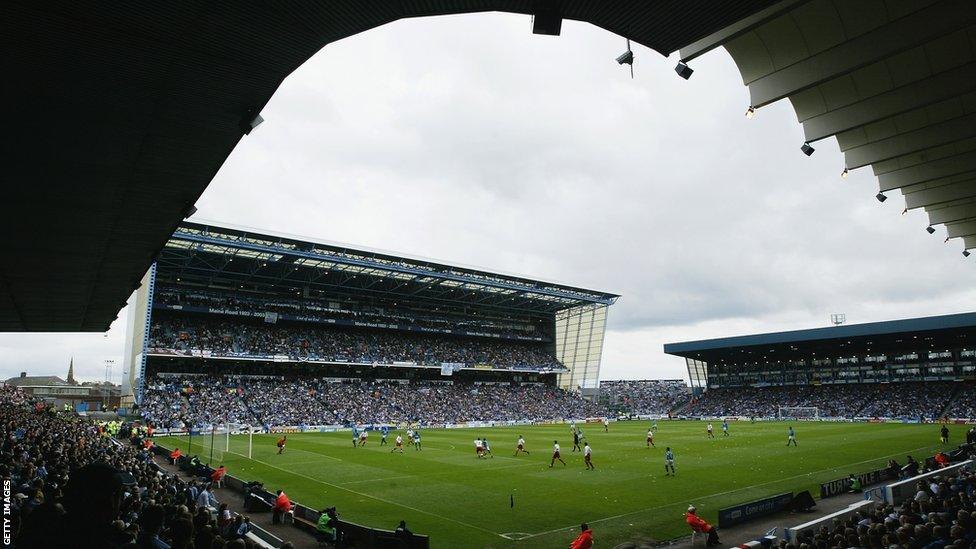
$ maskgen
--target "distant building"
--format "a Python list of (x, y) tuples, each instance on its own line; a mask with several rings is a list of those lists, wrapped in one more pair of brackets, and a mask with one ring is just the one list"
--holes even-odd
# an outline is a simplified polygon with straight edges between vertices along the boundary
[(75, 383), (70, 383), (57, 376), (28, 376), (26, 372), (21, 372), (19, 376), (6, 379), (4, 385), (20, 387), (23, 391), (58, 407), (68, 404), (78, 411), (93, 410), (100, 410), (103, 406), (111, 410), (119, 407), (120, 399), (120, 386), (106, 382), (86, 382), (80, 385), (73, 379), (73, 363), (69, 368), (69, 380)]

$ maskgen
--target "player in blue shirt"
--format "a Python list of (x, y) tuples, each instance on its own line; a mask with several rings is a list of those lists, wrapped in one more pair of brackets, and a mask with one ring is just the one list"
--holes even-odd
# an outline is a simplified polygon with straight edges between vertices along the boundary
[(666, 476), (676, 476), (674, 464), (674, 455), (670, 447), (666, 447), (665, 458), (665, 464)]
[(726, 437), (730, 436), (729, 431), (729, 426), (728, 421), (723, 419), (722, 427), (724, 435)]
[(788, 440), (787, 445), (788, 447), (791, 443), (795, 446), (797, 446), (797, 442), (795, 436), (795, 432), (792, 426), (788, 426)]
[(387, 443), (387, 439), (389, 431), (387, 426), (384, 425), (381, 429), (381, 440), (380, 445), (386, 445)]
[(421, 435), (419, 429), (414, 431), (413, 440), (414, 445), (416, 451), (422, 450), (421, 439)]
[(354, 425), (352, 428), (352, 444), (354, 448), (358, 446), (359, 433), (357, 427)]

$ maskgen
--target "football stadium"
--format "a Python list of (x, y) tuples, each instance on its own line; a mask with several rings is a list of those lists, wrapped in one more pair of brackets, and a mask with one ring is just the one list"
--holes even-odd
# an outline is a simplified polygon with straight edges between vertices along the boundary
[[(114, 321), (124, 325), (121, 383), (97, 382), (78, 382), (72, 357), (66, 377), (29, 375), (12, 348), (0, 365), (17, 369), (0, 387), (0, 475), (4, 480), (3, 545), (28, 548), (550, 548), (746, 547), (960, 549), (976, 545), (976, 312), (849, 323), (837, 313), (829, 326), (779, 331), (738, 329), (754, 293), (744, 290), (736, 312), (716, 310), (709, 334), (728, 321), (728, 333), (701, 340), (694, 324), (653, 353), (685, 365), (681, 377), (657, 375), (650, 356), (628, 356), (641, 375), (617, 379), (607, 373), (612, 323), (629, 293), (589, 288), (593, 273), (566, 269), (565, 281), (266, 230), (200, 219), (195, 205), (240, 144), (264, 121), (262, 113), (285, 79), (325, 46), (399, 20), (496, 11), (526, 18), (531, 34), (560, 37), (564, 21), (583, 22), (626, 40), (627, 50), (615, 60), (634, 77), (635, 45), (677, 60), (672, 79), (691, 80), (700, 56), (724, 50), (749, 90), (747, 117), (786, 98), (802, 127), (801, 160), (832, 137), (844, 155), (843, 177), (870, 166), (881, 203), (900, 194), (908, 212), (926, 216), (929, 236), (941, 228), (967, 259), (976, 240), (976, 3), (959, 0), (766, 0), (658, 2), (495, 1), (239, 3), (219, 1), (39, 4), (15, 0), (0, 6), (8, 53), (3, 58), (8, 131), (0, 139), (6, 170), (0, 269), (0, 333), (106, 333)], [(588, 254), (583, 240), (553, 255)], [(620, 260), (622, 272), (642, 249), (635, 246)], [(819, 285), (842, 282), (817, 272)], [(854, 227), (877, 235), (865, 220)], [(841, 267), (854, 260), (838, 252)]]

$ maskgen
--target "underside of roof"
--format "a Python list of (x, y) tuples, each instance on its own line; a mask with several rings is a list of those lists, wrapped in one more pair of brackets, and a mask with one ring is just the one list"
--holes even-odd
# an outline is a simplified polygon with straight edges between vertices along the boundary
[(156, 282), (194, 289), (246, 290), (257, 295), (285, 294), (292, 296), (316, 291), (395, 299), (550, 314), (566, 309), (588, 305), (612, 305), (619, 296), (614, 294), (447, 264), (336, 244), (330, 244), (208, 224), (182, 223), (158, 256)]
[(0, 85), (5, 106), (0, 148), (4, 162), (4, 195), (0, 203), (0, 258), (0, 331), (105, 331), (166, 242), (283, 80), (326, 44), (402, 18), (475, 12), (500, 11), (586, 21), (666, 54), (771, 5), (773, 0), (650, 2), (639, 0), (450, 0), (251, 2), (189, 0), (177, 1), (130, 0), (38, 2), (31, 0), (8, 0), (0, 4)]
[(870, 166), (879, 180), (879, 201), (887, 197), (884, 193), (897, 190), (904, 194), (906, 209), (924, 208), (932, 225), (945, 224), (949, 238), (961, 238), (966, 249), (976, 248), (976, 2), (966, 0), (786, 0), (679, 50), (684, 63), (720, 45), (730, 53), (750, 91), (751, 106), (756, 109), (782, 99), (790, 99), (808, 144), (834, 136), (845, 156), (846, 170)]

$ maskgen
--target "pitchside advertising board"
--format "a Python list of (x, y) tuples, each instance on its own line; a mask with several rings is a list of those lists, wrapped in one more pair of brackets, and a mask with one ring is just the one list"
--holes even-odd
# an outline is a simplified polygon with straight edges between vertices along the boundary
[[(833, 480), (820, 485), (820, 498), (830, 497), (849, 492), (851, 486), (850, 477)], [(857, 477), (860, 481), (863, 487), (879, 483), (889, 479), (888, 469), (879, 469), (872, 471), (858, 474)]]
[(764, 516), (776, 513), (789, 507), (793, 499), (793, 493), (789, 492), (767, 498), (724, 509), (719, 510), (718, 518), (719, 528), (726, 528)]

